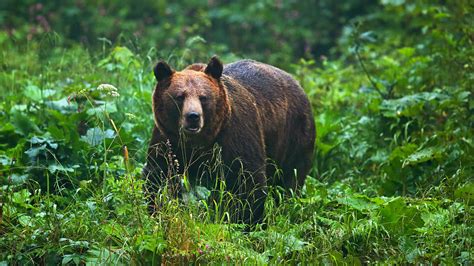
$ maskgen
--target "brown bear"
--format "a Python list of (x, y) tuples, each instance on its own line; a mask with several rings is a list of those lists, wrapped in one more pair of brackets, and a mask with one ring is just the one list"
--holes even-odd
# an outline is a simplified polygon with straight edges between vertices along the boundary
[(152, 194), (165, 185), (180, 187), (175, 177), (185, 173), (191, 182), (203, 176), (204, 168), (214, 156), (216, 144), (220, 151), (220, 159), (225, 167), (218, 173), (207, 173), (207, 185), (219, 178), (225, 179), (225, 188), (246, 203), (247, 208), (240, 207), (233, 216), (235, 221), (253, 224), (262, 222), (265, 201), (268, 185), (275, 185), (296, 191), (303, 186), (306, 177), (311, 167), (315, 137), (315, 127), (311, 107), (307, 97), (297, 81), (284, 71), (272, 66), (252, 60), (241, 60), (224, 66), (218, 58), (213, 56), (208, 64), (193, 64), (181, 71), (176, 71), (163, 61), (158, 62), (154, 69), (157, 82), (152, 98), (154, 118), (155, 123), (143, 173), (147, 181), (147, 188)]

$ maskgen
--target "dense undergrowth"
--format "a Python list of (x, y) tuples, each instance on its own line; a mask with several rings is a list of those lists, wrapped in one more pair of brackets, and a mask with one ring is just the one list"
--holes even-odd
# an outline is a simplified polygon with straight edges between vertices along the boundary
[[(385, 3), (378, 12), (357, 18), (343, 30), (337, 49), (342, 52), (337, 59), (293, 59), (294, 65), (280, 64), (301, 82), (313, 105), (318, 135), (313, 169), (300, 196), (285, 197), (278, 206), (273, 199), (280, 195), (277, 189), (271, 189), (272, 196), (266, 203), (265, 229), (260, 228), (245, 234), (242, 225), (224, 223), (206, 208), (206, 188), (196, 187), (182, 200), (169, 199), (154, 216), (148, 214), (140, 174), (153, 123), (150, 98), (155, 81), (150, 69), (158, 56), (169, 60), (178, 69), (190, 63), (206, 60), (219, 49), (209, 49), (201, 37), (188, 38), (183, 47), (166, 54), (154, 48), (144, 49), (118, 42), (114, 44), (105, 42), (101, 49), (92, 49), (67, 40), (55, 33), (43, 33), (31, 37), (26, 29), (0, 32), (0, 204), (0, 264), (44, 263), (49, 264), (131, 264), (166, 263), (293, 264), (300, 263), (355, 264), (380, 262), (390, 264), (420, 263), (449, 264), (471, 264), (473, 259), (472, 236), (472, 220), (474, 191), (473, 94), (473, 10), (468, 1), (457, 1), (443, 6), (424, 0), (405, 5), (402, 1), (381, 1)], [(237, 56), (227, 53), (220, 56), (227, 64)]]

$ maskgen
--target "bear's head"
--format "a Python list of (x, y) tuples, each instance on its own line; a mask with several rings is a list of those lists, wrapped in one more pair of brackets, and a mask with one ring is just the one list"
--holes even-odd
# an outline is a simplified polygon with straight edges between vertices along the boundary
[(188, 140), (200, 142), (213, 142), (230, 112), (229, 102), (226, 90), (221, 79), (223, 68), (221, 61), (216, 57), (212, 57), (208, 64), (194, 64), (181, 71), (175, 71), (166, 63), (162, 61), (158, 62), (154, 69), (154, 74), (158, 83), (155, 88), (152, 99), (155, 123), (159, 130), (168, 138), (175, 138), (180, 136), (180, 132), (185, 134)]

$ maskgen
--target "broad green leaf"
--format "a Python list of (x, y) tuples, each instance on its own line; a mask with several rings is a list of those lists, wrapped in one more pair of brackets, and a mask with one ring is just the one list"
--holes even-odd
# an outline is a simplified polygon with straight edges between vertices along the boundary
[(62, 113), (70, 113), (77, 112), (77, 103), (68, 101), (67, 98), (63, 98), (63, 99), (52, 101), (47, 101), (46, 100), (45, 105), (50, 108), (61, 112)]
[(13, 184), (21, 184), (25, 182), (28, 178), (28, 175), (26, 174), (20, 175), (15, 173), (11, 175), (10, 178)]
[(7, 156), (2, 154), (1, 156), (0, 154), (0, 165), (2, 165), (6, 166), (10, 165), (12, 161), (11, 158), (10, 158)]
[(140, 235), (137, 239), (136, 245), (138, 246), (138, 250), (140, 251), (147, 250), (156, 254), (161, 254), (167, 246), (166, 242), (161, 235), (153, 234), (155, 235)]
[(367, 196), (359, 194), (355, 194), (351, 195), (348, 195), (344, 197), (336, 199), (341, 204), (346, 205), (357, 210), (362, 211), (368, 211), (373, 210), (378, 208), (378, 205), (372, 202)]
[(37, 133), (41, 132), (41, 131), (37, 125), (30, 118), (30, 117), (25, 114), (24, 114), (17, 111), (13, 113), (13, 114), (11, 122), (15, 127), (15, 132), (20, 134), (24, 136), (28, 136), (31, 133)]
[(129, 257), (123, 254), (123, 252), (117, 247), (111, 247), (109, 248), (105, 247), (95, 246), (87, 252), (86, 257), (86, 265), (126, 265), (125, 261), (130, 261)]
[(380, 211), (380, 215), (381, 223), (388, 231), (394, 234), (401, 235), (409, 234), (413, 232), (417, 228), (423, 225), (423, 222), (421, 218), (420, 213), (417, 208), (408, 204), (404, 198), (398, 197), (392, 200), (381, 207)]
[(460, 187), (455, 191), (454, 195), (456, 199), (460, 199), (464, 200), (470, 205), (474, 204), (474, 184), (473, 182), (469, 182)]
[(390, 5), (399, 6), (404, 4), (405, 2), (405, 0), (381, 0), (381, 3), (385, 5)]
[(20, 215), (22, 216), (18, 217), (18, 220), (20, 224), (26, 227), (27, 225), (28, 227), (33, 225), (33, 222), (31, 217), (26, 215)]
[(393, 159), (401, 160), (406, 158), (410, 155), (414, 153), (418, 147), (416, 144), (415, 144), (410, 143), (402, 146), (397, 146), (391, 153), (389, 157), (390, 160), (395, 160)]
[(57, 172), (74, 172), (74, 169), (70, 167), (66, 167), (62, 165), (58, 164), (52, 164), (48, 166), (48, 170), (53, 174), (55, 174)]
[(34, 101), (38, 102), (42, 100), (42, 94), (40, 88), (35, 85), (31, 84), (27, 85), (23, 92), (26, 97), (31, 100)]
[(25, 150), (25, 154), (27, 154), (30, 159), (30, 160), (34, 160), (40, 153), (43, 153), (47, 150), (46, 145), (46, 144), (42, 144), (44, 145), (29, 148), (26, 152)]
[(404, 167), (408, 165), (414, 165), (425, 162), (431, 160), (441, 158), (443, 154), (444, 150), (442, 147), (428, 147), (430, 148), (425, 148), (409, 155), (404, 161), (402, 167)]
[(28, 203), (30, 200), (31, 193), (26, 189), (24, 189), (17, 192), (15, 192), (12, 199), (14, 203), (16, 203), (24, 207), (30, 206), (28, 204)]
[(112, 129), (108, 129), (104, 131), (102, 129), (95, 127), (96, 128), (92, 128), (88, 129), (86, 135), (81, 137), (82, 140), (88, 143), (92, 146), (96, 146), (102, 143), (104, 139), (108, 139), (113, 138), (115, 137), (115, 133)]
[(411, 117), (416, 116), (420, 114), (425, 103), (433, 102), (433, 103), (437, 104), (441, 101), (445, 100), (449, 98), (447, 95), (436, 92), (422, 92), (414, 94), (407, 95), (397, 99), (387, 99), (382, 101), (380, 110), (381, 110), (384, 116), (389, 117), (402, 117), (400, 116)]
[(103, 104), (97, 107), (91, 108), (87, 110), (87, 114), (92, 116), (96, 115), (101, 117), (106, 113), (113, 113), (117, 112), (117, 107), (115, 103), (111, 102), (106, 102), (108, 103), (103, 103)]
[(439, 210), (431, 212), (423, 212), (421, 218), (422, 216), (423, 222), (424, 220), (425, 227), (432, 228), (435, 230), (446, 228), (446, 226), (449, 226), (450, 219), (449, 215), (449, 211), (444, 209), (439, 209)]
[(417, 248), (416, 243), (413, 239), (408, 236), (404, 236), (400, 238), (399, 243), (399, 247), (403, 254), (406, 258), (409, 263), (414, 263), (419, 255), (420, 255), (420, 250)]
[(195, 186), (194, 190), (197, 198), (201, 200), (207, 200), (211, 194), (211, 190), (210, 192), (206, 187), (200, 186)]

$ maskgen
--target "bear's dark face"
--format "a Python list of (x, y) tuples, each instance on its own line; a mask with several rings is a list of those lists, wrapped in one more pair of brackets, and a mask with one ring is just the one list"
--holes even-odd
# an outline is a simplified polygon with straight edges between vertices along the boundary
[(216, 81), (214, 81), (208, 76), (202, 72), (198, 72), (190, 70), (174, 73), (167, 87), (156, 89), (153, 97), (155, 109), (155, 118), (164, 125), (167, 130), (176, 132), (180, 130), (189, 135), (199, 134), (206, 125), (212, 121), (212, 117), (216, 111), (216, 107), (218, 92), (215, 91), (219, 89)]
[(221, 84), (220, 79), (222, 71), (222, 65), (218, 59), (214, 59), (204, 68), (190, 68), (177, 72), (173, 70), (165, 63), (159, 62), (155, 68), (155, 73), (158, 83), (153, 94), (153, 106), (155, 122), (160, 130), (170, 137), (170, 135), (177, 136), (181, 131), (190, 138), (203, 139), (211, 140), (216, 134), (222, 123), (224, 108), (228, 108), (227, 97), (224, 89)]

